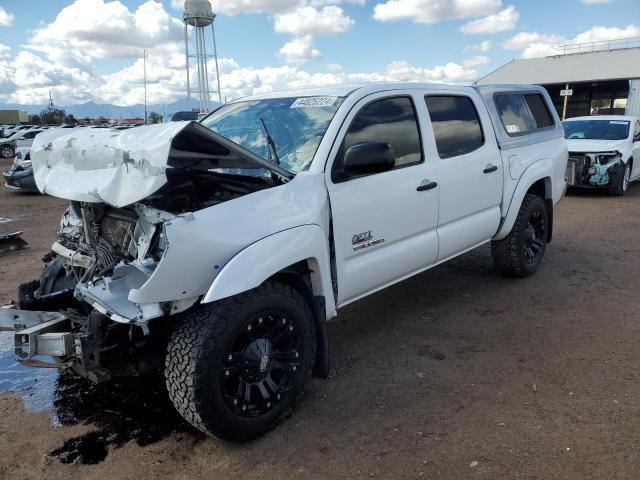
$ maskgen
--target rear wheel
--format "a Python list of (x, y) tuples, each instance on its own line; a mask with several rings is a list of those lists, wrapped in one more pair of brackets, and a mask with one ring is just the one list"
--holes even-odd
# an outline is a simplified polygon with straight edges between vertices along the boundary
[(0, 146), (0, 156), (2, 156), (2, 158), (13, 158), (15, 155), (15, 150), (13, 146), (11, 145), (4, 145)]
[(508, 236), (501, 240), (492, 242), (492, 255), (496, 266), (502, 274), (515, 277), (525, 277), (535, 273), (545, 253), (549, 228), (549, 217), (546, 204), (543, 198), (536, 195), (527, 194), (524, 199), (514, 225)]
[(630, 161), (625, 164), (618, 166), (615, 172), (612, 184), (609, 189), (609, 194), (616, 196), (624, 196), (626, 193), (630, 182), (631, 172), (631, 165)]
[(305, 298), (293, 288), (277, 282), (268, 282), (254, 290), (213, 304), (204, 305), (188, 313), (177, 326), (169, 344), (165, 365), (165, 373), (168, 391), (177, 410), (186, 420), (203, 432), (224, 440), (247, 441), (261, 436), (276, 426), (291, 414), (296, 403), (303, 397), (315, 356), (315, 338), (312, 313)]

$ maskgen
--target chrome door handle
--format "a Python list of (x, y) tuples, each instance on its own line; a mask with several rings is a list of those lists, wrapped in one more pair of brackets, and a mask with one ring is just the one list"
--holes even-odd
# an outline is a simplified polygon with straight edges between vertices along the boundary
[(431, 190), (437, 187), (438, 186), (437, 182), (429, 182), (431, 183), (424, 184), (417, 187), (417, 191), (421, 192), (424, 191)]

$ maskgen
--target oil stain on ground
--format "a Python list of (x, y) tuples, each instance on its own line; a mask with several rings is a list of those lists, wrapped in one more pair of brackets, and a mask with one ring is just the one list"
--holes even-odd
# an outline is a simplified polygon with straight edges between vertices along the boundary
[(58, 448), (50, 452), (50, 456), (64, 463), (97, 464), (104, 460), (111, 448), (118, 448), (132, 441), (141, 446), (147, 446), (163, 439), (176, 432), (195, 432), (176, 412), (168, 396), (161, 376), (113, 381), (100, 385), (51, 369), (37, 369), (20, 366), (13, 358), (8, 347), (7, 334), (0, 335), (0, 392), (11, 392), (21, 396), (28, 412), (49, 411), (52, 426), (88, 425), (94, 428), (86, 434), (68, 439)]

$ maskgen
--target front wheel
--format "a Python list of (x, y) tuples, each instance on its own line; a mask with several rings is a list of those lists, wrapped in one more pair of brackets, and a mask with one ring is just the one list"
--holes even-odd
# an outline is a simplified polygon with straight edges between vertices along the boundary
[(612, 183), (609, 189), (609, 194), (615, 196), (624, 196), (626, 193), (630, 182), (631, 172), (631, 162), (627, 162), (626, 164), (619, 165), (616, 169)]
[(223, 440), (236, 441), (247, 441), (261, 436), (276, 426), (291, 414), (296, 403), (304, 394), (315, 356), (315, 337), (313, 325), (313, 315), (305, 298), (292, 287), (271, 281), (251, 291), (216, 303), (203, 305), (187, 313), (176, 327), (169, 344), (165, 365), (165, 373), (168, 392), (178, 412), (194, 426), (205, 433)]
[(545, 254), (549, 229), (549, 216), (544, 199), (536, 195), (527, 194), (521, 206), (513, 228), (507, 237), (501, 240), (491, 242), (492, 254), (495, 265), (503, 275), (515, 277), (526, 277), (535, 273)]
[(13, 146), (5, 144), (5, 145), (0, 146), (0, 156), (3, 158), (13, 158), (15, 154), (15, 150)]

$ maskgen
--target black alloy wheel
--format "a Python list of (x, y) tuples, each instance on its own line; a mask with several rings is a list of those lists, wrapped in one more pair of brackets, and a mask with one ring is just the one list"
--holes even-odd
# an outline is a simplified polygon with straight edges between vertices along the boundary
[(239, 330), (224, 354), (225, 361), (220, 373), (224, 397), (228, 404), (238, 415), (252, 417), (263, 415), (271, 410), (274, 405), (290, 393), (293, 376), (300, 366), (301, 340), (294, 323), (288, 320), (283, 312), (273, 311), (263, 313), (251, 319)]
[(528, 265), (533, 265), (538, 264), (544, 252), (544, 247), (546, 243), (546, 232), (545, 217), (544, 213), (539, 210), (534, 210), (530, 217), (525, 230), (526, 234), (526, 238), (524, 244), (524, 256)]

